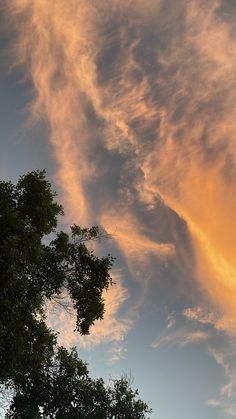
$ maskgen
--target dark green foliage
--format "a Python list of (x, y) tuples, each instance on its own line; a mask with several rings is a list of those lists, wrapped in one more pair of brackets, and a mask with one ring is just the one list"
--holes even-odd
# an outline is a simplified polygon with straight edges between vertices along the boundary
[(50, 183), (46, 179), (44, 171), (34, 171), (21, 177), (17, 185), (7, 182), (0, 182), (0, 380), (1, 392), (4, 398), (4, 390), (14, 391), (14, 397), (6, 417), (14, 419), (39, 419), (44, 418), (71, 419), (75, 418), (88, 419), (124, 418), (129, 419), (144, 418), (148, 408), (146, 404), (136, 399), (137, 393), (130, 389), (126, 380), (122, 379), (114, 382), (113, 387), (106, 388), (102, 379), (93, 380), (89, 377), (87, 367), (78, 357), (74, 349), (70, 353), (64, 348), (57, 348), (57, 334), (48, 328), (45, 317), (45, 308), (46, 302), (66, 294), (70, 297), (77, 316), (75, 329), (82, 334), (89, 333), (90, 326), (98, 319), (102, 319), (104, 312), (104, 302), (101, 294), (113, 283), (109, 273), (113, 260), (111, 256), (99, 258), (87, 246), (88, 241), (97, 239), (105, 235), (97, 227), (83, 228), (73, 224), (69, 233), (56, 231), (58, 216), (63, 214), (63, 208), (54, 201), (56, 194), (52, 192)]
[[(82, 229), (77, 226), (72, 226), (70, 235), (64, 232), (55, 233), (58, 215), (63, 213), (62, 207), (55, 202), (55, 193), (51, 192), (51, 187), (45, 176), (45, 172), (35, 171), (22, 176), (16, 186), (9, 182), (0, 182), (0, 367), (0, 383), (15, 378), (24, 363), (24, 359), (31, 359), (32, 346), (34, 355), (41, 358), (42, 363), (46, 355), (42, 349), (41, 334), (45, 340), (45, 347), (52, 348), (55, 341), (55, 336), (47, 327), (43, 319), (44, 309), (46, 300), (67, 291), (77, 312), (77, 330), (83, 334), (89, 333), (89, 329), (96, 319), (102, 318), (104, 310), (102, 291), (112, 283), (109, 272), (112, 262), (111, 256), (99, 259), (86, 246), (85, 241), (96, 238), (99, 234), (99, 230), (95, 227), (88, 229)], [(54, 239), (47, 245), (44, 236), (54, 232)]]
[(51, 185), (45, 177), (45, 171), (35, 171), (21, 177), (18, 182), (16, 189), (17, 201), (17, 207), (21, 216), (25, 219), (27, 219), (30, 225), (35, 227), (36, 231), (41, 235), (48, 234), (57, 226), (57, 217), (59, 214), (63, 215), (63, 208), (54, 201), (56, 194), (51, 192)]
[(115, 380), (112, 386), (106, 387), (102, 379), (91, 379), (88, 374), (87, 366), (78, 357), (76, 350), (74, 348), (70, 353), (64, 348), (60, 347), (55, 354), (50, 366), (46, 369), (37, 372), (33, 379), (29, 380), (27, 379), (24, 384), (18, 387), (7, 416), (8, 419), (48, 419), (52, 418), (61, 419), (104, 419), (108, 418), (127, 419), (141, 419), (146, 417), (145, 413), (151, 412), (148, 408), (147, 404), (137, 399), (138, 392), (131, 389), (126, 379)]

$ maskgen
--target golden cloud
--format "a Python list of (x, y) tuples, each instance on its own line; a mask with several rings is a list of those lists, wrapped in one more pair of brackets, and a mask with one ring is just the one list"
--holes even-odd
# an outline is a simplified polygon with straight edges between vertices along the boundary
[[(35, 95), (32, 110), (34, 116), (47, 118), (51, 131), (50, 139), (58, 164), (57, 181), (61, 185), (69, 218), (84, 224), (89, 223), (92, 217), (93, 197), (88, 188), (100, 177), (99, 161), (95, 159), (98, 145), (111, 155), (124, 156), (132, 162), (135, 169), (126, 179), (138, 193), (136, 204), (153, 205), (156, 198), (161, 196), (165, 203), (186, 221), (192, 238), (197, 263), (196, 274), (204, 294), (221, 313), (225, 330), (231, 333), (235, 330), (236, 284), (236, 261), (235, 257), (236, 209), (235, 187), (236, 175), (235, 116), (236, 47), (230, 24), (217, 16), (219, 1), (201, 0), (183, 1), (173, 4), (173, 9), (167, 13), (163, 1), (110, 1), (109, 11), (105, 1), (91, 2), (82, 0), (10, 0), (9, 16), (14, 17), (19, 29), (19, 40), (17, 44), (18, 61), (25, 63), (34, 87)], [(125, 214), (119, 214), (121, 196), (113, 204), (117, 211), (110, 211), (105, 204), (99, 208), (97, 222), (102, 223), (109, 229), (115, 224), (117, 229), (116, 238), (118, 244), (129, 261), (136, 259), (140, 265), (147, 262), (149, 253), (160, 256), (173, 254), (173, 246), (150, 239), (138, 222), (135, 212), (128, 202), (124, 202)], [(97, 122), (91, 123), (91, 112)]]

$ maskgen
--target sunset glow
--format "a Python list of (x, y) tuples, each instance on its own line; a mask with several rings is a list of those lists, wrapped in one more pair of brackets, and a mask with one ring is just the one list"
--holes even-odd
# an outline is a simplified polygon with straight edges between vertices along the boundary
[[(223, 358), (219, 358), (217, 350), (209, 350), (212, 359), (226, 371), (225, 377), (231, 384), (230, 391), (222, 389), (217, 400), (209, 396), (208, 409), (220, 408), (226, 418), (236, 416), (236, 404), (233, 398), (236, 390), (236, 374), (226, 356), (235, 349), (236, 321), (236, 265), (235, 248), (236, 226), (236, 59), (235, 25), (236, 9), (233, 1), (209, 0), (112, 0), (108, 2), (104, 0), (10, 0), (3, 12), (13, 27), (15, 35), (10, 47), (10, 64), (24, 70), (32, 89), (29, 118), (33, 125), (37, 120), (49, 129), (48, 139), (55, 164), (54, 180), (65, 210), (67, 223), (74, 222), (84, 225), (99, 224), (112, 236), (112, 242), (125, 264), (126, 272), (119, 261), (120, 270), (114, 273), (118, 285), (105, 297), (107, 310), (104, 322), (98, 324), (88, 339), (80, 341), (81, 346), (90, 348), (105, 342), (113, 342), (113, 354), (126, 353), (119, 346), (129, 335), (156, 285), (166, 270), (169, 279), (168, 267), (181, 271), (172, 301), (188, 297), (180, 309), (177, 303), (170, 309), (184, 318), (190, 328), (212, 326), (212, 331), (181, 328), (148, 343), (154, 350), (173, 343), (182, 347), (206, 342), (213, 333), (222, 333), (234, 349), (220, 350)], [(60, 337), (69, 345), (77, 342), (76, 338), (62, 332)], [(119, 318), (119, 312), (130, 299), (130, 307)], [(131, 300), (133, 286), (136, 290), (135, 301)], [(63, 317), (60, 321), (62, 329), (67, 320)], [(163, 307), (170, 307), (163, 300), (164, 290), (162, 294)], [(127, 271), (131, 278), (127, 283)], [(170, 328), (176, 327), (177, 319)]]

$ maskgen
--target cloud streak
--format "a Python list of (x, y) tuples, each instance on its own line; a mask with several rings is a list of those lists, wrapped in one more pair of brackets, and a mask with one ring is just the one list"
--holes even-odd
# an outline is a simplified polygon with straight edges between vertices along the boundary
[[(235, 359), (234, 353), (227, 353), (227, 351), (224, 351), (212, 349), (211, 348), (210, 353), (213, 357), (219, 366), (223, 368), (227, 382), (221, 389), (219, 399), (211, 399), (207, 401), (208, 405), (222, 409), (227, 416), (235, 417), (236, 413), (235, 390), (236, 392), (236, 374), (234, 358)], [(231, 351), (233, 346), (235, 351), (235, 340), (232, 346), (231, 342)]]
[(207, 332), (200, 330), (193, 330), (195, 331), (184, 329), (180, 329), (175, 331), (170, 332), (167, 334), (154, 341), (151, 345), (154, 348), (159, 348), (162, 346), (173, 346), (175, 345), (180, 347), (184, 347), (188, 345), (196, 344), (207, 340), (209, 338), (209, 334)]

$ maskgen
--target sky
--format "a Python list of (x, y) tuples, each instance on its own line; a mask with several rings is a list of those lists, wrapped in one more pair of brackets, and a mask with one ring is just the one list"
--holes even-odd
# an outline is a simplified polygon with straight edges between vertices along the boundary
[(145, 401), (153, 408), (152, 419), (224, 419), (236, 417), (236, 260), (235, 256), (236, 212), (236, 104), (236, 4), (234, 0), (26, 0), (3, 0), (0, 9), (0, 148), (0, 177), (14, 181), (26, 171), (45, 168), (65, 210), (65, 218), (59, 222), (66, 228), (75, 222), (82, 226), (99, 225), (110, 235), (95, 246), (99, 255), (110, 253), (116, 257), (112, 274), (115, 284), (105, 295), (106, 309), (104, 320), (96, 323), (87, 338), (74, 333), (74, 316), (53, 306), (48, 308), (50, 325), (60, 331), (59, 341), (69, 347), (77, 345), (81, 358), (88, 361), (92, 376), (103, 376), (106, 381), (126, 373)]

